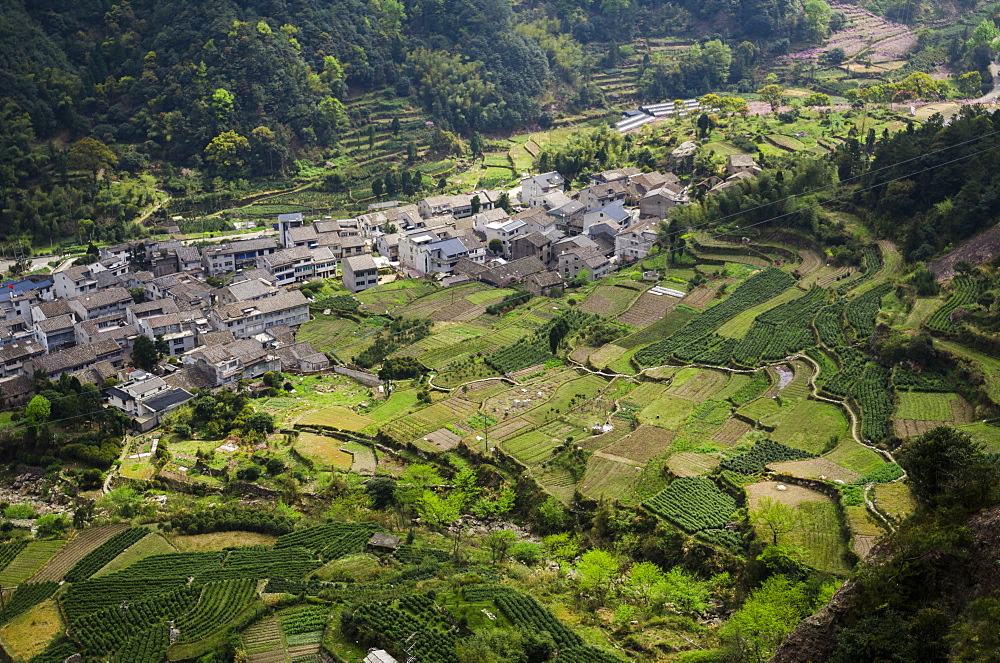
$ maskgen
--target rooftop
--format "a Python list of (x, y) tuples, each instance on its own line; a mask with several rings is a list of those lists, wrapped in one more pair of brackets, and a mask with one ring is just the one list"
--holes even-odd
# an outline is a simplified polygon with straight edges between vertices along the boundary
[(366, 255), (353, 256), (345, 258), (343, 262), (345, 270), (350, 269), (353, 273), (366, 270), (377, 270), (374, 260), (370, 254), (364, 254)]

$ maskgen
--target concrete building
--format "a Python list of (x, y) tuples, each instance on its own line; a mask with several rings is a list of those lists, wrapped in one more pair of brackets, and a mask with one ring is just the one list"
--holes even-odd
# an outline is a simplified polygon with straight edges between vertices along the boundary
[(255, 239), (239, 240), (205, 248), (202, 255), (202, 264), (205, 271), (208, 275), (219, 275), (243, 269), (256, 267), (258, 257), (271, 254), (278, 250), (278, 241), (270, 236)]
[(342, 267), (343, 271), (343, 283), (350, 291), (355, 293), (378, 285), (378, 270), (373, 259), (370, 255), (363, 255), (344, 259)]
[(60, 272), (56, 272), (53, 278), (55, 298), (66, 300), (85, 294), (97, 292), (98, 288), (97, 280), (89, 266), (74, 266)]
[(210, 312), (209, 319), (213, 327), (219, 331), (227, 330), (232, 332), (235, 338), (240, 339), (250, 337), (273, 326), (285, 324), (291, 327), (297, 327), (309, 319), (308, 301), (299, 290), (281, 292), (275, 296), (250, 302), (238, 302), (218, 307)]

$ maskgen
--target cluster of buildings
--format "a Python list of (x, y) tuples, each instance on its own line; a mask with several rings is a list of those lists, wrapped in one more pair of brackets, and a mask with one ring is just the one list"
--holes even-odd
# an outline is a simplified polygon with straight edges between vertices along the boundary
[[(578, 278), (601, 279), (618, 265), (646, 258), (656, 241), (658, 225), (672, 206), (688, 203), (688, 191), (675, 174), (624, 168), (595, 174), (587, 187), (572, 191), (558, 172), (526, 177), (513, 192), (475, 191), (468, 194), (431, 196), (408, 206), (381, 206), (356, 218), (307, 220), (300, 214), (280, 214), (275, 225), (276, 234), (200, 246), (177, 240), (143, 240), (101, 248), (99, 260), (54, 273), (4, 282), (0, 298), (0, 393), (9, 402), (28, 400), (35, 376), (57, 379), (65, 376), (115, 389), (110, 401), (134, 417), (139, 427), (153, 427), (166, 412), (189, 400), (194, 389), (221, 387), (259, 378), (268, 371), (321, 371), (329, 366), (329, 358), (295, 337), (298, 327), (310, 318), (309, 301), (297, 285), (310, 281), (340, 277), (348, 290), (356, 293), (379, 284), (380, 274), (440, 280), (445, 286), (472, 280), (503, 287), (515, 281), (541, 295)], [(161, 363), (157, 375), (127, 371), (130, 355), (140, 335), (152, 340), (169, 361)], [(730, 156), (727, 179), (709, 183), (714, 191), (760, 172), (749, 155)], [(681, 154), (676, 165), (683, 167), (687, 156)], [(504, 195), (513, 205), (501, 207)]]

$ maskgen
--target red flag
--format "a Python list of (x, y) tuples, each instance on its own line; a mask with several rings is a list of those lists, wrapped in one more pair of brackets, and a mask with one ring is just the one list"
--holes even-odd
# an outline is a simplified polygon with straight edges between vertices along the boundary
[(12, 284), (10, 284), (8, 285), (9, 289), (13, 290), (14, 289), (14, 285)]

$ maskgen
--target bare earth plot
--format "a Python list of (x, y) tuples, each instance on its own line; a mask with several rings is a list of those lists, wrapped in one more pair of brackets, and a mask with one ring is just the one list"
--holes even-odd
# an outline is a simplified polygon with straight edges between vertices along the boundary
[(810, 250), (799, 250), (798, 253), (802, 261), (797, 270), (801, 276), (810, 274), (824, 265), (824, 259), (817, 252)]
[(702, 308), (707, 307), (715, 297), (719, 288), (725, 283), (729, 283), (732, 279), (722, 279), (707, 285), (702, 285), (697, 287), (689, 293), (680, 303), (696, 308)]
[(455, 433), (445, 428), (440, 429), (428, 434), (422, 439), (440, 451), (448, 451), (457, 447), (461, 441), (461, 437)]
[(711, 441), (727, 446), (734, 446), (742, 436), (751, 430), (751, 425), (742, 420), (735, 418), (729, 418), (723, 426), (710, 437)]
[(852, 550), (863, 560), (870, 552), (881, 532), (877, 524), (865, 506), (846, 506), (845, 511), (846, 521), (852, 535)]
[(587, 470), (580, 484), (580, 491), (593, 498), (605, 497), (611, 499), (622, 497), (631, 492), (638, 480), (641, 473), (641, 467), (596, 455), (589, 460)]
[[(667, 390), (668, 394), (689, 400), (700, 402), (704, 401), (716, 391), (723, 387), (726, 382), (726, 376), (723, 372), (704, 369), (682, 369)], [(686, 370), (696, 371), (693, 375), (687, 376), (683, 375)]]
[(638, 328), (642, 328), (651, 325), (676, 307), (682, 301), (677, 298), (666, 295), (657, 296), (646, 292), (641, 295), (625, 312), (618, 316), (618, 321)]
[(858, 480), (862, 475), (846, 469), (824, 458), (807, 459), (774, 463), (766, 467), (780, 474), (784, 474), (795, 477), (811, 479), (836, 480), (842, 481), (846, 484)]

